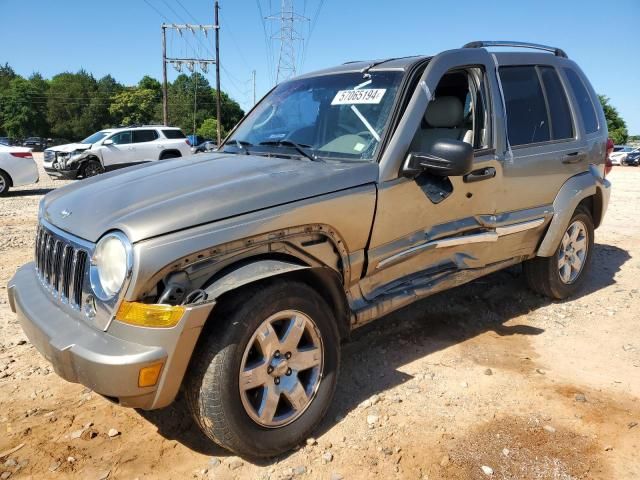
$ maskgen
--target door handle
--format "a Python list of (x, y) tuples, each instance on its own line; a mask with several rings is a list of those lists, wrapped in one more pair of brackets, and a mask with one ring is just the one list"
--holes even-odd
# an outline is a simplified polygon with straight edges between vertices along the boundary
[(572, 164), (581, 162), (586, 156), (585, 153), (584, 153), (576, 151), (566, 154), (563, 158), (562, 163), (567, 164)]
[(496, 169), (493, 167), (484, 167), (486, 168), (479, 169), (471, 172), (463, 177), (463, 181), (466, 183), (470, 183), (487, 179), (494, 178), (496, 174)]

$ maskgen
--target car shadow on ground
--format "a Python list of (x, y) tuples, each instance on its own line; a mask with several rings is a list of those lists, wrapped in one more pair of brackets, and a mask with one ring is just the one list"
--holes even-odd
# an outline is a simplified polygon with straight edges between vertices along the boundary
[(10, 190), (7, 197), (17, 197), (34, 196), (38, 196), (45, 195), (55, 189), (53, 188), (40, 188), (36, 189), (14, 190)]
[[(521, 266), (515, 266), (445, 292), (434, 295), (393, 313), (354, 332), (350, 341), (343, 345), (341, 371), (334, 400), (326, 416), (314, 433), (318, 437), (331, 428), (364, 400), (408, 381), (413, 377), (400, 371), (401, 367), (418, 359), (428, 358), (433, 353), (463, 342), (487, 331), (494, 331), (498, 336), (519, 335), (540, 335), (544, 329), (524, 324), (504, 325), (511, 320), (555, 302), (528, 290)], [(211, 442), (184, 411), (183, 402), (176, 402), (163, 410), (138, 412), (157, 427), (159, 433), (168, 439), (174, 439), (191, 449), (205, 455), (227, 456), (231, 454)], [(595, 292), (615, 283), (615, 275), (630, 257), (627, 251), (611, 245), (596, 244), (591, 272), (581, 291), (570, 299), (558, 303), (568, 302)], [(266, 466), (284, 457), (260, 463)]]

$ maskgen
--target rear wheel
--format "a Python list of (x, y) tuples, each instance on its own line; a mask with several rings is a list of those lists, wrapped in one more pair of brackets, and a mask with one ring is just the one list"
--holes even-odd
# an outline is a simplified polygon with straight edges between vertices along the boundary
[(84, 166), (82, 172), (82, 177), (87, 178), (98, 175), (104, 172), (104, 169), (101, 163), (97, 160), (89, 160)]
[(251, 457), (269, 457), (288, 451), (306, 438), (324, 415), (332, 399), (336, 384), (339, 362), (339, 335), (330, 309), (316, 291), (304, 284), (290, 281), (275, 281), (256, 288), (244, 289), (221, 305), (222, 310), (211, 321), (216, 325), (208, 332), (204, 332), (193, 357), (189, 375), (185, 383), (185, 392), (190, 411), (204, 433), (215, 442), (240, 455)]
[(589, 211), (585, 208), (580, 206), (576, 210), (568, 226), (554, 255), (550, 257), (538, 257), (524, 262), (524, 271), (530, 288), (553, 299), (563, 299), (569, 297), (580, 289), (591, 267), (591, 260), (594, 241), (594, 230), (593, 221)]
[(5, 172), (1, 171), (0, 172), (0, 196), (4, 196), (4, 195), (8, 194), (9, 190), (11, 186), (11, 180), (9, 176)]

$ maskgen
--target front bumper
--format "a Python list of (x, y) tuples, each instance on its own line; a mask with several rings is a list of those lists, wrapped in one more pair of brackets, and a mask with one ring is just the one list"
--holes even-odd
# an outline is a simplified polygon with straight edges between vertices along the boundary
[(79, 170), (77, 169), (65, 170), (61, 170), (50, 167), (45, 165), (44, 168), (45, 172), (53, 179), (66, 179), (71, 180), (77, 178)]
[[(32, 262), (19, 269), (8, 284), (9, 302), (29, 340), (52, 365), (57, 374), (68, 381), (82, 384), (101, 394), (125, 406), (147, 409), (161, 408), (171, 403), (176, 396), (198, 336), (213, 306), (209, 304), (188, 308), (179, 324), (171, 329), (155, 329), (130, 326), (114, 320), (106, 332), (98, 329), (62, 310), (54, 299), (44, 288), (37, 276)], [(140, 369), (163, 361), (162, 372), (156, 385), (151, 387), (138, 387), (138, 377)]]

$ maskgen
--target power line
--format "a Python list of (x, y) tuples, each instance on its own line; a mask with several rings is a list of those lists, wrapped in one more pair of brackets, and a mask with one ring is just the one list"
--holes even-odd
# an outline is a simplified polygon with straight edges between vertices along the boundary
[(199, 23), (198, 22), (195, 18), (185, 7), (180, 0), (176, 0), (177, 2), (180, 6), (195, 23)]
[(264, 15), (260, 1), (261, 0), (256, 0), (257, 5), (263, 29), (268, 68), (268, 73), (272, 84), (274, 83), (273, 70), (273, 55), (270, 37), (267, 33), (266, 23), (265, 21), (266, 17)]
[[(303, 48), (301, 65), (304, 65), (306, 58), (307, 51), (319, 17), (320, 12), (322, 9), (325, 0), (319, 0), (318, 6), (312, 18), (308, 37), (306, 42)], [(306, 0), (305, 3), (306, 6)]]

